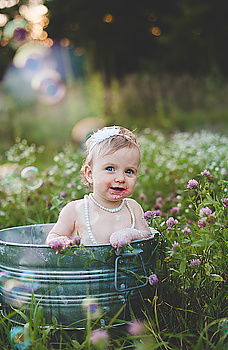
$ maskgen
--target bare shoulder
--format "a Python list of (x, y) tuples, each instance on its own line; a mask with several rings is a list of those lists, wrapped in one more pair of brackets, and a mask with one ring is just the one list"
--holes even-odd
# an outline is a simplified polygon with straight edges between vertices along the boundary
[(62, 215), (72, 214), (76, 212), (74, 211), (77, 210), (78, 202), (80, 202), (83, 200), (75, 200), (73, 201), (72, 201), (66, 204), (62, 209), (60, 213)]
[(81, 211), (84, 206), (84, 201), (86, 200), (82, 199), (77, 200), (73, 201), (74, 206), (74, 210), (79, 211)]
[(132, 199), (128, 199), (129, 206), (131, 207), (135, 217), (136, 222), (135, 223), (135, 228), (143, 232), (150, 233), (149, 227), (145, 221), (144, 216), (144, 212), (141, 206), (136, 200)]
[(143, 210), (140, 204), (135, 200), (131, 198), (128, 198), (127, 201), (128, 203), (135, 212), (139, 213), (143, 213)]

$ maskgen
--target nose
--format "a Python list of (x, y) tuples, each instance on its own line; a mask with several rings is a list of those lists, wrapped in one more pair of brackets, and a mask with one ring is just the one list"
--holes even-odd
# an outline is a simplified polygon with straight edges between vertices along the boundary
[(123, 172), (119, 172), (116, 174), (115, 181), (116, 182), (120, 183), (125, 182), (125, 174)]

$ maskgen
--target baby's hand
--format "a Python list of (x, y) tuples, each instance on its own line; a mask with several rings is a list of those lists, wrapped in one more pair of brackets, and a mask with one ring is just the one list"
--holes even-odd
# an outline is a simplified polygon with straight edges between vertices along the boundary
[(56, 254), (58, 254), (60, 253), (68, 247), (74, 244), (75, 244), (75, 239), (71, 240), (66, 236), (64, 236), (57, 235), (48, 241), (48, 244), (52, 249), (56, 250)]
[(127, 228), (125, 229), (119, 230), (112, 233), (110, 237), (110, 244), (115, 248), (118, 250), (122, 247), (128, 244), (132, 241), (136, 239), (135, 237), (137, 236), (138, 238), (139, 234), (139, 231), (135, 229), (131, 228)]

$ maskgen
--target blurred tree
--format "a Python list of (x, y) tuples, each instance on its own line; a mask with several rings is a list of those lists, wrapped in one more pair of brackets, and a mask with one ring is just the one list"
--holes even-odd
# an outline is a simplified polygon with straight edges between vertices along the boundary
[[(139, 0), (135, 1), (129, 0), (68, 0), (64, 3), (60, 0), (46, 0), (45, 4), (49, 9), (50, 22), (46, 30), (51, 38), (55, 41), (67, 40), (80, 51), (81, 47), (87, 51), (90, 66), (104, 73), (104, 80), (108, 83), (113, 76), (120, 77), (127, 73), (146, 70), (152, 72), (165, 72), (180, 73), (185, 72), (193, 74), (206, 74), (216, 68), (223, 76), (228, 76), (226, 42), (228, 34), (227, 20), (228, 16), (227, 0), (171, 0)], [(9, 48), (5, 46), (1, 48), (0, 75), (5, 67)], [(5, 9), (1, 12), (15, 13), (16, 6), (12, 9)], [(23, 0), (17, 6), (27, 1)]]
[(85, 0), (67, 0), (67, 6), (63, 7), (59, 0), (48, 2), (52, 16), (48, 30), (50, 35), (58, 39), (67, 37), (76, 45), (85, 47), (89, 54), (90, 59), (96, 69), (104, 72), (107, 79), (114, 75), (119, 77), (126, 73), (145, 69), (158, 72), (170, 71), (175, 73), (188, 72), (192, 74), (206, 74), (216, 67), (224, 74), (228, 75), (226, 45), (228, 30), (227, 20), (228, 14), (227, 0), (204, 0), (200, 1), (194, 0), (162, 0), (158, 1), (152, 0), (142, 0), (138, 1), (126, 0), (99, 0), (95, 1)]

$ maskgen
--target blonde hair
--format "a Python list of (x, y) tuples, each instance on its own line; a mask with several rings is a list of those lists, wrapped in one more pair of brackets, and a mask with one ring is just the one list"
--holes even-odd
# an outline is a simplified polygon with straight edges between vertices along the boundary
[(140, 151), (140, 145), (134, 133), (127, 129), (123, 127), (117, 126), (111, 126), (109, 127), (105, 127), (97, 131), (98, 132), (108, 132), (113, 129), (119, 131), (115, 135), (109, 136), (103, 140), (96, 143), (94, 139), (96, 135), (96, 132), (90, 136), (86, 143), (86, 157), (81, 168), (80, 172), (82, 179), (82, 183), (90, 187), (91, 185), (86, 178), (85, 173), (85, 168), (88, 164), (91, 166), (93, 161), (94, 155), (102, 156), (114, 153), (118, 150), (126, 147), (131, 148), (136, 147)]

